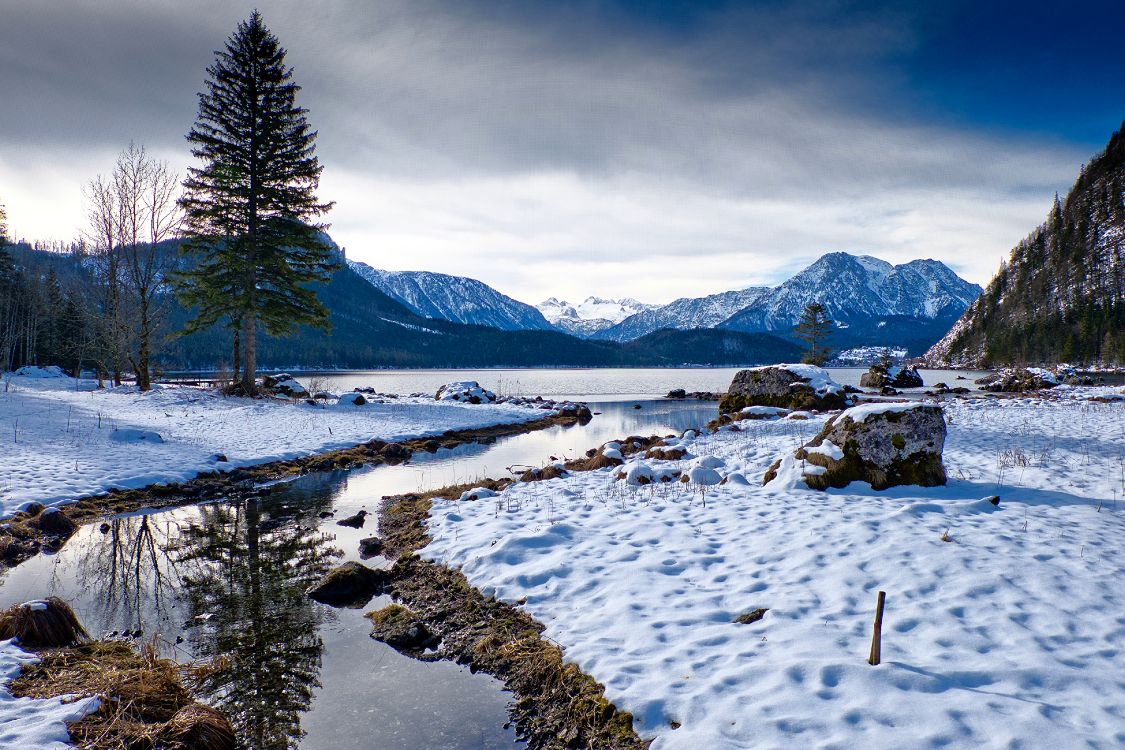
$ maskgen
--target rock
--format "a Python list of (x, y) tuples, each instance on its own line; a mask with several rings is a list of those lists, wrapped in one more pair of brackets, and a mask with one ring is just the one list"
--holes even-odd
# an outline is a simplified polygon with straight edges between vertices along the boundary
[(829, 410), (844, 408), (848, 403), (843, 387), (833, 381), (824, 369), (809, 365), (784, 364), (743, 370), (736, 374), (726, 394), (720, 402), (719, 413), (738, 412), (750, 406), (771, 406), (789, 409), (806, 409)]
[(402, 462), (407, 460), (411, 457), (411, 452), (399, 443), (387, 443), (379, 452), (384, 459), (389, 462)]
[(435, 645), (437, 641), (413, 611), (400, 605), (393, 604), (366, 615), (372, 622), (371, 637), (399, 650), (406, 651), (420, 651), (431, 645)]
[(915, 388), (925, 386), (922, 379), (915, 366), (902, 367), (877, 363), (870, 367), (869, 371), (860, 377), (860, 386), (867, 388), (882, 388), (888, 386), (894, 388)]
[(459, 381), (446, 384), (440, 387), (435, 395), (435, 400), (444, 401), (454, 401), (473, 404), (492, 403), (497, 400), (495, 393), (485, 389), (476, 381)]
[[(942, 460), (942, 451), (946, 434), (946, 426), (941, 407), (920, 403), (870, 403), (852, 408), (829, 420), (819, 434), (794, 454), (795, 459), (806, 462), (802, 478), (812, 489), (841, 488), (854, 481), (868, 482), (876, 491), (900, 485), (938, 486), (946, 484), (946, 475)], [(766, 483), (777, 477), (780, 462), (767, 471)]]
[(34, 516), (42, 513), (45, 507), (42, 503), (32, 501), (21, 510), (29, 516)]
[(589, 408), (589, 407), (584, 404), (579, 404), (576, 410), (575, 415), (579, 423), (583, 425), (587, 424), (592, 420), (593, 414)]
[(1051, 372), (1038, 368), (1009, 368), (986, 376), (975, 381), (983, 390), (991, 392), (1023, 392), (1054, 388), (1059, 384), (1058, 378)]
[(221, 463), (219, 462), (225, 463), (229, 461), (226, 455), (221, 453), (217, 453), (211, 455), (210, 459), (212, 462)]
[(273, 375), (264, 375), (262, 378), (262, 384), (264, 388), (277, 394), (291, 398), (300, 399), (307, 399), (310, 395), (306, 388), (288, 373), (280, 373)]
[(362, 406), (368, 403), (368, 402), (364, 395), (360, 393), (353, 392), (341, 395), (337, 401), (337, 405), (344, 406)]
[(363, 528), (365, 516), (368, 514), (366, 510), (360, 510), (355, 514), (341, 520), (337, 521), (337, 525), (339, 525), (354, 528)]
[(682, 388), (670, 390), (666, 397), (666, 398), (673, 399), (685, 399), (687, 395), (686, 390)]
[(359, 552), (361, 557), (365, 559), (380, 555), (384, 547), (383, 540), (379, 537), (373, 536), (364, 538), (359, 541)]
[(887, 396), (892, 396), (899, 395), (900, 391), (893, 387), (888, 385), (889, 386), (883, 386), (880, 390), (880, 395)]
[(375, 595), (381, 592), (387, 582), (388, 574), (384, 571), (372, 569), (358, 562), (349, 561), (328, 572), (321, 579), (306, 590), (306, 595), (316, 601), (338, 607), (354, 608), (363, 606)]
[(47, 508), (36, 518), (34, 522), (41, 532), (63, 538), (67, 538), (77, 530), (77, 524), (64, 513), (57, 508)]

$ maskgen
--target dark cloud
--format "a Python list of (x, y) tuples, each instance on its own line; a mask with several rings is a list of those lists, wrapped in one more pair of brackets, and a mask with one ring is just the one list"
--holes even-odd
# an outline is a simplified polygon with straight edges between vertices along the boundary
[[(768, 280), (828, 249), (851, 249), (901, 258), (921, 250), (944, 257), (982, 281), (1002, 252), (1040, 217), (1039, 203), (1063, 185), (1086, 154), (1085, 148), (1010, 129), (956, 127), (916, 115), (932, 102), (912, 89), (913, 78), (901, 62), (922, 46), (925, 17), (895, 4), (813, 3), (493, 3), (424, 1), (340, 2), (269, 2), (259, 6), (287, 49), (320, 143), (336, 234), (352, 253), (386, 266), (440, 268), (455, 256), (461, 268), (522, 297), (551, 292), (543, 272), (562, 256), (589, 261), (598, 278), (564, 280), (572, 289), (663, 298)], [(0, 0), (0, 80), (7, 113), (0, 139), (0, 179), (42, 183), (52, 202), (72, 182), (75, 204), (95, 154), (109, 155), (134, 138), (183, 166), (188, 161), (183, 136), (191, 123), (206, 64), (246, 11), (223, 3), (13, 3)], [(47, 234), (43, 202), (22, 186), (13, 201), (31, 217), (12, 221)], [(647, 267), (636, 256), (698, 259), (678, 283)], [(44, 175), (43, 158), (70, 161)], [(523, 268), (496, 261), (516, 251)], [(63, 214), (80, 222), (80, 206)]]

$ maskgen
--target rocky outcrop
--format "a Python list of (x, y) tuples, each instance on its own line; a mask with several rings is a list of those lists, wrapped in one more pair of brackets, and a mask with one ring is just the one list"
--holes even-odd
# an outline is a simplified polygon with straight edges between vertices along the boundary
[(384, 571), (372, 569), (358, 562), (349, 561), (330, 571), (317, 582), (308, 588), (306, 592), (307, 596), (319, 602), (339, 607), (361, 607), (384, 588), (388, 577)]
[(833, 381), (824, 369), (809, 365), (782, 364), (739, 371), (735, 376), (726, 394), (720, 402), (720, 413), (738, 412), (750, 406), (768, 406), (794, 410), (830, 410), (844, 408), (848, 403), (844, 387)]
[(452, 401), (475, 404), (488, 403), (494, 403), (497, 399), (496, 394), (484, 388), (476, 381), (460, 381), (446, 384), (440, 387), (434, 396), (437, 401)]
[(262, 380), (262, 385), (265, 390), (284, 397), (300, 399), (308, 398), (310, 395), (306, 388), (288, 373), (279, 373), (272, 375), (263, 375)]
[(945, 484), (947, 476), (941, 459), (946, 434), (946, 425), (940, 406), (919, 403), (871, 403), (851, 408), (828, 421), (820, 433), (791, 457), (775, 463), (766, 474), (764, 483), (768, 483), (786, 471), (796, 472), (810, 488), (823, 490), (829, 487), (844, 487), (854, 481), (868, 482), (876, 491), (900, 485), (936, 486)]
[(885, 365), (881, 363), (876, 363), (870, 367), (869, 371), (860, 377), (860, 386), (867, 388), (881, 388), (886, 387), (897, 388), (917, 388), (925, 386), (916, 367), (912, 366), (905, 367)]
[(1059, 383), (1059, 379), (1052, 372), (1038, 368), (1011, 368), (997, 372), (974, 381), (984, 390), (992, 392), (1013, 392), (1017, 393), (1055, 388)]

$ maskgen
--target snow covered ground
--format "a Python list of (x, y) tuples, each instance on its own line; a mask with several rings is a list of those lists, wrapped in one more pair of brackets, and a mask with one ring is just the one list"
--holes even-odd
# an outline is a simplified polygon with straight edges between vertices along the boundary
[[(376, 438), (391, 441), (499, 424), (521, 423), (545, 416), (542, 410), (510, 404), (459, 404), (424, 398), (402, 398), (384, 404), (311, 406), (287, 401), (226, 398), (206, 390), (183, 386), (158, 387), (144, 394), (131, 387), (95, 391), (93, 382), (61, 377), (3, 377), (0, 386), (0, 519), (31, 501), (55, 503), (114, 488), (136, 488), (155, 482), (184, 481), (206, 471), (238, 467), (348, 447)], [(228, 462), (216, 462), (216, 454), (225, 454)]]
[(7, 684), (18, 676), (23, 665), (37, 661), (37, 657), (19, 648), (14, 640), (0, 641), (0, 748), (21, 748), (41, 750), (53, 750), (71, 747), (66, 723), (79, 720), (98, 709), (100, 703), (97, 697), (76, 697), (68, 703), (61, 698), (42, 699), (13, 697), (7, 689)]
[[(1122, 747), (1125, 736), (1125, 403), (1093, 403), (1086, 398), (1109, 389), (1063, 388), (1046, 398), (985, 399), (946, 402), (948, 486), (935, 488), (901, 487), (877, 493), (864, 483), (820, 493), (791, 480), (759, 486), (767, 465), (816, 433), (824, 419), (742, 421), (742, 431), (687, 438), (688, 456), (680, 461), (644, 461), (652, 470), (709, 465), (731, 480), (719, 487), (677, 483), (631, 486), (610, 469), (510, 487), (500, 497), (438, 505), (431, 518), (434, 540), (423, 555), (461, 568), (473, 584), (511, 603), (521, 599), (573, 661), (606, 685), (608, 698), (635, 715), (640, 735), (654, 738), (653, 750), (716, 748)], [(881, 666), (866, 664), (877, 591), (887, 591)], [(735, 616), (760, 607), (769, 609), (760, 622), (736, 625)], [(1001, 499), (998, 508), (983, 499), (996, 493)]]

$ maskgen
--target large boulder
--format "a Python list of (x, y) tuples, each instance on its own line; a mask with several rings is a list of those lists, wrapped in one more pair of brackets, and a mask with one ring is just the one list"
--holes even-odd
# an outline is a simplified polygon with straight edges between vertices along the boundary
[(300, 399), (308, 398), (310, 395), (307, 389), (288, 373), (280, 373), (273, 375), (264, 375), (262, 378), (262, 384), (264, 388), (279, 395), (291, 398)]
[[(863, 481), (880, 490), (899, 485), (937, 486), (946, 484), (946, 475), (942, 460), (946, 426), (941, 407), (920, 403), (868, 403), (849, 409), (829, 420), (818, 435), (796, 451), (789, 463), (793, 470), (800, 471), (805, 484), (814, 489), (841, 488), (854, 481)], [(764, 477), (766, 484), (782, 473), (785, 460), (774, 464)]]
[(475, 404), (492, 403), (497, 400), (495, 393), (484, 388), (476, 381), (460, 381), (448, 383), (440, 387), (434, 396), (437, 401), (454, 401)]
[(917, 388), (925, 386), (922, 379), (915, 366), (902, 367), (895, 365), (886, 365), (882, 363), (876, 363), (870, 367), (869, 371), (860, 376), (860, 386), (867, 388), (881, 388), (885, 387), (900, 388)]
[(983, 390), (993, 392), (1026, 392), (1053, 388), (1059, 384), (1059, 380), (1054, 373), (1040, 368), (1008, 368), (979, 379), (975, 381)]
[(376, 594), (381, 592), (387, 581), (388, 576), (385, 571), (372, 569), (358, 562), (349, 561), (328, 572), (321, 579), (306, 590), (307, 596), (319, 602), (339, 607), (362, 607)]
[(720, 402), (720, 413), (738, 412), (750, 406), (768, 406), (794, 410), (830, 410), (843, 408), (849, 403), (843, 386), (833, 381), (825, 369), (811, 365), (782, 364), (742, 370), (736, 374), (726, 394)]

